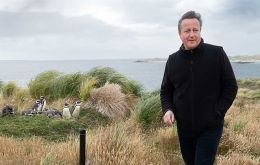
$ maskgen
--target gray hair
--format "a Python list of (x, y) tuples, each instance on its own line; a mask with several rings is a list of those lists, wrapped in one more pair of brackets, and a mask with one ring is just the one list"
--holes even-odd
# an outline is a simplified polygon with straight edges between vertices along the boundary
[(184, 19), (193, 19), (194, 18), (198, 20), (200, 24), (200, 29), (202, 26), (202, 21), (200, 13), (196, 13), (195, 11), (189, 11), (185, 13), (181, 18), (178, 23), (178, 30), (180, 34), (181, 30), (181, 24)]

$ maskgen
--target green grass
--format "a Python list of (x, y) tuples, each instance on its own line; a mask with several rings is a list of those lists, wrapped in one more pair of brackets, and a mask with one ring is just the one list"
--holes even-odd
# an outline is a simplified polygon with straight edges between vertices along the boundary
[(104, 126), (111, 123), (112, 122), (111, 119), (110, 119), (106, 116), (105, 116), (102, 114), (94, 110), (90, 109), (85, 109), (80, 112), (80, 117), (78, 121), (80, 123), (86, 128), (93, 129), (98, 127), (99, 126)]
[(20, 138), (28, 137), (37, 136), (43, 137), (44, 139), (51, 140), (65, 140), (71, 131), (79, 131), (77, 130), (83, 127), (83, 126), (74, 121), (58, 120), (54, 120), (49, 118), (45, 116), (37, 116), (33, 117), (21, 116), (11, 116), (9, 117), (0, 118), (0, 120), (1, 124), (0, 129), (1, 134), (9, 136), (12, 136)]
[(42, 95), (49, 99), (72, 98), (70, 97), (76, 98), (80, 98), (80, 90), (82, 83), (87, 80), (85, 79), (87, 78), (86, 74), (80, 73), (79, 72), (71, 74), (62, 74), (56, 71), (48, 71), (40, 74), (36, 76), (36, 78), (30, 81), (29, 85), (29, 89), (30, 93), (33, 98), (38, 98)]
[(11, 82), (7, 82), (9, 83), (3, 85), (2, 90), (4, 98), (5, 97), (9, 97), (13, 95), (17, 90), (18, 88), (15, 82), (9, 81)]
[(24, 116), (16, 115), (18, 116), (13, 116), (1, 117), (0, 120), (1, 125), (0, 126), (0, 133), (1, 135), (17, 137), (18, 138), (23, 138), (27, 137), (38, 136), (43, 138), (47, 140), (56, 141), (62, 141), (67, 139), (70, 134), (78, 134), (81, 129), (91, 129), (95, 128), (100, 125), (105, 125), (109, 123), (109, 119), (105, 117), (101, 114), (92, 110), (83, 111), (80, 115), (80, 119), (78, 120), (70, 119), (72, 120), (65, 120), (60, 118), (56, 119), (52, 119), (42, 115), (32, 117)]
[(38, 98), (41, 96), (46, 96), (44, 97), (48, 99), (52, 99), (54, 98), (53, 93), (53, 89), (54, 81), (57, 77), (61, 75), (61, 73), (60, 72), (51, 70), (52, 71), (48, 71), (41, 73), (38, 75), (33, 79), (29, 82), (28, 86), (30, 94), (32, 98)]
[(253, 90), (258, 89), (260, 89), (260, 79), (244, 79), (242, 80), (237, 80), (237, 81), (239, 88), (245, 88)]
[(95, 87), (95, 85), (97, 82), (96, 78), (92, 77), (88, 77), (86, 81), (82, 82), (80, 89), (80, 97), (82, 101), (87, 101), (90, 95), (90, 91)]
[[(66, 98), (72, 98), (72, 97), (77, 99), (81, 98), (85, 101), (88, 99), (90, 90), (94, 88), (98, 88), (103, 86), (107, 83), (113, 83), (117, 84), (121, 86), (122, 90), (125, 94), (133, 94), (136, 96), (141, 96), (143, 91), (142, 85), (136, 81), (130, 80), (123, 75), (117, 72), (113, 69), (108, 67), (98, 67), (94, 68), (87, 73), (78, 73), (80, 72), (69, 74), (63, 74), (57, 71), (48, 71), (41, 73), (31, 80), (28, 86), (29, 88), (29, 92), (32, 98), (38, 98), (41, 96), (45, 96), (46, 99), (50, 100), (54, 99), (54, 100)], [(13, 93), (9, 89), (9, 93)]]
[(141, 96), (143, 91), (143, 88), (141, 84), (136, 81), (130, 80), (128, 79), (123, 75), (119, 73), (113, 69), (108, 67), (96, 67), (89, 71), (87, 74), (88, 77), (93, 77), (97, 79), (96, 87), (101, 87), (105, 85), (105, 83), (112, 83), (120, 85), (122, 89), (123, 93), (128, 94), (133, 94), (136, 96)]
[(162, 121), (162, 112), (161, 107), (160, 98), (159, 94), (151, 94), (150, 97), (146, 96), (145, 97), (140, 99), (135, 108), (133, 113), (134, 117), (137, 121), (139, 123), (146, 129), (153, 128), (160, 126), (163, 124)]
[(238, 121), (234, 123), (232, 129), (233, 127), (234, 132), (239, 133), (242, 131), (243, 131), (243, 130), (247, 123), (242, 121)]
[(80, 98), (80, 88), (84, 81), (86, 81), (86, 75), (82, 73), (75, 73), (71, 74), (68, 74), (60, 76), (55, 79), (52, 88), (53, 86), (52, 94), (53, 92), (53, 96), (55, 99), (64, 98), (72, 98), (70, 97), (76, 98)]

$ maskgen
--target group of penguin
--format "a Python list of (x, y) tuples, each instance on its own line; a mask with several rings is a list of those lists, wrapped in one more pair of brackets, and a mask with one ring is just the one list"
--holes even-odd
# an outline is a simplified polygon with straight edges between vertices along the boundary
[(77, 101), (75, 105), (74, 110), (71, 112), (69, 108), (69, 104), (67, 103), (64, 104), (64, 107), (62, 113), (62, 117), (66, 119), (70, 119), (71, 117), (78, 118), (80, 113), (80, 109), (81, 103), (80, 101)]
[(39, 100), (36, 100), (36, 101), (30, 110), (24, 113), (24, 115), (29, 116), (34, 116), (38, 114), (45, 114), (50, 118), (57, 117), (61, 117), (65, 119), (69, 119), (73, 117), (74, 118), (78, 118), (80, 113), (80, 108), (81, 102), (79, 101), (76, 102), (73, 110), (70, 110), (69, 105), (67, 102), (64, 104), (64, 108), (63, 108), (62, 112), (54, 108), (47, 109), (47, 103), (45, 98), (43, 97), (45, 96), (41, 96)]

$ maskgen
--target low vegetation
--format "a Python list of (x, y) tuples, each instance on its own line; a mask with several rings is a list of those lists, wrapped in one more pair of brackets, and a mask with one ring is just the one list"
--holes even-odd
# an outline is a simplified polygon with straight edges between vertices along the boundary
[[(140, 86), (109, 68), (95, 68), (88, 73), (78, 73), (65, 75), (55, 71), (47, 71), (35, 77), (30, 83), (27, 89), (22, 89), (16, 86), (13, 82), (0, 84), (0, 106), (2, 107), (10, 103), (14, 108), (17, 114), (4, 117), (0, 117), (0, 156), (1, 164), (16, 165), (17, 163), (23, 165), (32, 165), (36, 164), (47, 165), (63, 165), (68, 164), (75, 165), (79, 163), (79, 130), (83, 129), (87, 129), (87, 159), (90, 164), (99, 165), (105, 164), (112, 165), (130, 164), (128, 165), (143, 164), (159, 165), (168, 164), (184, 165), (180, 152), (176, 127), (167, 127), (162, 122), (162, 115), (159, 94), (159, 90), (148, 92), (144, 92)], [(252, 80), (238, 80), (239, 90), (236, 100), (226, 115), (224, 131), (217, 155), (216, 165), (242, 165), (247, 164), (252, 165), (256, 165), (260, 164), (260, 134), (259, 130), (260, 120), (259, 79)], [(46, 96), (48, 108), (56, 108), (61, 111), (64, 102), (69, 102), (71, 108), (76, 100), (81, 99), (82, 103), (81, 110), (79, 118), (66, 120), (61, 118), (49, 118), (43, 114), (35, 116), (25, 116), (21, 113), (31, 107), (34, 101), (42, 95)], [(47, 80), (43, 83), (43, 82), (47, 76)], [(55, 83), (55, 91), (53, 86)]]

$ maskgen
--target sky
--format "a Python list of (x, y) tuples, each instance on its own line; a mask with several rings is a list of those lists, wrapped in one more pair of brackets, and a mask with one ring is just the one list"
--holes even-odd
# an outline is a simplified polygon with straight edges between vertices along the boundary
[(177, 26), (179, 18), (187, 11), (192, 10), (201, 13), (203, 21), (201, 35), (206, 43), (222, 46), (229, 56), (242, 55), (253, 55), (260, 54), (260, 47), (259, 43), (260, 35), (260, 0), (0, 0), (0, 60), (56, 60), (107, 59), (166, 58), (172, 53), (178, 50), (181, 44), (178, 32)]

